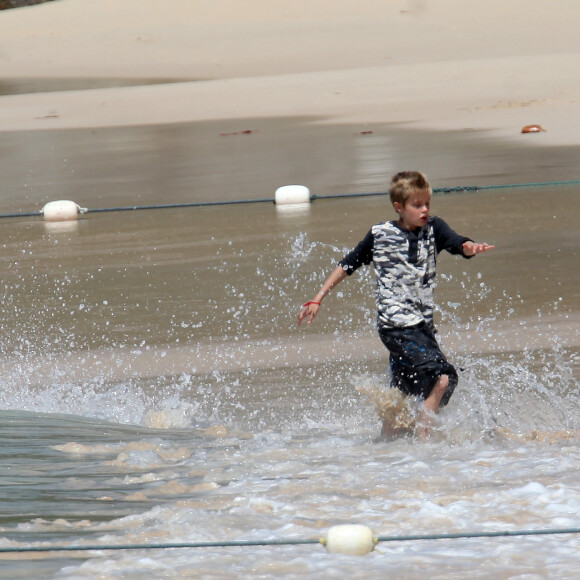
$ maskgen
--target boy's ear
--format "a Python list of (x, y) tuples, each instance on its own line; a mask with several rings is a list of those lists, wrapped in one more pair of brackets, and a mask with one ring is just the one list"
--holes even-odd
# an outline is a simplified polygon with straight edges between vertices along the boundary
[(397, 213), (401, 213), (400, 212), (403, 208), (403, 207), (400, 203), (395, 201), (393, 204), (394, 208)]

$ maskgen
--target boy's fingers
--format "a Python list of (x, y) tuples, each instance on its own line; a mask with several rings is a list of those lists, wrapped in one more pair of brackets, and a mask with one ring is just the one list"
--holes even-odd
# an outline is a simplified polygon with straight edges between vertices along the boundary
[[(298, 320), (298, 325), (308, 316), (309, 312), (309, 308), (307, 307), (303, 307), (299, 315)], [(312, 318), (312, 314), (310, 317), (310, 320), (307, 322), (311, 322)]]
[(312, 307), (309, 305), (302, 308), (301, 312), (298, 318), (298, 326), (307, 317), (307, 324), (311, 323), (316, 315), (317, 311), (318, 310), (316, 306)]
[(479, 243), (467, 242), (462, 245), (469, 251), (471, 251), (474, 255), (488, 251), (489, 249), (493, 249), (495, 246), (484, 243)]

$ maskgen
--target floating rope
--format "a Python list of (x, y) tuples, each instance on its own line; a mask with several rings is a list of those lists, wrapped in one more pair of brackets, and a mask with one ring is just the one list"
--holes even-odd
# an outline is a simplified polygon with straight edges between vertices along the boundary
[(119, 212), (120, 211), (146, 210), (157, 209), (166, 209), (190, 207), (218, 206), (227, 205), (253, 204), (258, 203), (274, 203), (274, 198), (259, 198), (257, 199), (231, 200), (196, 202), (189, 202), (169, 204), (151, 205), (137, 206), (117, 207), (103, 208), (87, 209), (85, 213)]
[[(512, 188), (533, 187), (559, 186), (564, 185), (575, 185), (580, 184), (580, 180), (569, 180), (565, 181), (539, 182), (515, 184), (502, 184), (482, 186), (461, 186), (433, 188), (433, 194), (445, 194), (463, 192), (475, 192), (487, 190)], [(388, 192), (372, 192), (370, 193), (351, 193), (341, 194), (319, 195), (321, 196), (312, 195), (310, 200), (321, 199), (327, 199), (372, 196), (383, 196), (388, 195)]]
[[(181, 549), (229, 547), (278, 546), (325, 544), (325, 538), (319, 539), (253, 540), (202, 542), (178, 542), (142, 544), (118, 544), (59, 546), (40, 546), (0, 547), (0, 553), (8, 553), (72, 551), (139, 550), (162, 549)], [(452, 533), (419, 535), (381, 536), (376, 537), (376, 542), (401, 542), (435, 540), (530, 536), (549, 535), (576, 534), (580, 533), (580, 528), (569, 528), (565, 529), (545, 529)]]
[[(165, 204), (137, 205), (86, 209), (82, 213), (95, 213), (149, 210), (183, 208), (249, 204), (266, 203), (275, 203), (275, 198), (259, 198), (253, 199), (210, 201), (189, 202)], [(464, 192), (477, 192), (487, 190), (530, 187), (542, 187), (580, 184), (580, 180), (542, 182), (513, 184), (504, 184), (481, 186), (461, 186), (433, 188), (433, 194), (446, 194)], [(310, 201), (329, 199), (386, 196), (388, 192), (356, 193), (333, 194), (323, 195), (310, 195)], [(42, 211), (0, 214), (0, 218), (42, 217)]]

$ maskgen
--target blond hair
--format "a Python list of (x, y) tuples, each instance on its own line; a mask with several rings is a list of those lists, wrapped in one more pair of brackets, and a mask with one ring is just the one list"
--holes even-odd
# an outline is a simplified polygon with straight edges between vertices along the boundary
[(409, 198), (417, 194), (425, 194), (432, 195), (432, 189), (425, 175), (418, 171), (402, 171), (394, 175), (392, 179), (389, 191), (391, 203), (397, 202), (404, 207)]

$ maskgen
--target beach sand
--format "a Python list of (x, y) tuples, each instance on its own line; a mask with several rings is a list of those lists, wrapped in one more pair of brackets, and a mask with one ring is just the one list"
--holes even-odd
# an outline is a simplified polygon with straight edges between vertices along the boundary
[[(580, 81), (575, 71), (580, 70), (580, 53), (576, 31), (580, 7), (574, 0), (532, 5), (525, 0), (498, 1), (470, 4), (457, 0), (417, 0), (320, 2), (267, 0), (235, 1), (175, 0), (169, 4), (145, 0), (58, 0), (45, 4), (3, 12), (0, 18), (0, 87), (6, 94), (34, 80), (37, 93), (3, 95), (0, 110), (0, 131), (148, 125), (200, 121), (287, 117), (307, 117), (323, 123), (349, 123), (359, 127), (376, 123), (394, 123), (421, 130), (483, 131), (486, 135), (527, 145), (580, 145)], [(522, 126), (537, 123), (547, 130), (538, 134), (521, 135)], [(73, 79), (86, 81), (87, 90), (54, 90), (69, 87)], [(136, 86), (109, 87), (121, 83), (134, 82)]]

